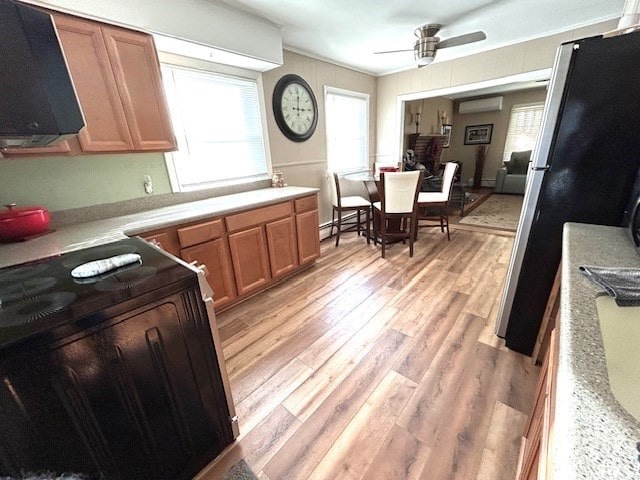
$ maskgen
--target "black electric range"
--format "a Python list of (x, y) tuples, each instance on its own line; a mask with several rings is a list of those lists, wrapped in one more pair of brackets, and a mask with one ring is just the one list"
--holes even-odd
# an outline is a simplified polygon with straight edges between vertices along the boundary
[[(220, 346), (210, 288), (196, 269), (138, 238), (130, 238), (0, 270), (0, 452), (0, 476), (24, 477), (24, 472), (71, 472), (82, 474), (82, 478), (125, 480), (152, 479), (189, 480), (229, 445), (237, 434), (237, 421)], [(88, 279), (73, 279), (71, 270), (84, 263), (127, 253), (138, 253), (143, 261)]]
[[(194, 276), (194, 272), (177, 262), (173, 258), (139, 238), (134, 237), (6, 268), (0, 269), (0, 348), (43, 333), (67, 323), (96, 314), (106, 308), (160, 288), (189, 276)], [(142, 259), (142, 263), (125, 266), (102, 275), (84, 279), (76, 279), (71, 276), (71, 269), (90, 261), (107, 258), (126, 253), (138, 253)]]

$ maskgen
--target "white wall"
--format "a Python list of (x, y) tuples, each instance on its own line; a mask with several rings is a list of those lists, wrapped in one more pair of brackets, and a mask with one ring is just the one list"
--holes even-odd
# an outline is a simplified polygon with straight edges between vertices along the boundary
[(131, 27), (153, 33), (159, 33), (200, 43), (277, 64), (282, 64), (282, 42), (280, 28), (268, 20), (239, 11), (212, 1), (203, 0), (24, 0), (28, 3), (111, 23)]
[[(462, 180), (466, 183), (474, 177), (477, 145), (464, 145), (465, 127), (472, 125), (493, 124), (491, 143), (487, 146), (485, 162), (483, 168), (482, 178), (491, 181), (495, 179), (497, 171), (502, 165), (503, 154), (511, 111), (513, 105), (544, 102), (546, 97), (546, 88), (540, 88), (518, 92), (503, 93), (503, 107), (501, 111), (486, 112), (470, 114), (455, 113), (453, 123), (451, 145), (448, 153), (451, 160), (458, 160), (463, 162), (462, 175)], [(456, 102), (456, 113), (460, 102)]]
[[(324, 87), (329, 86), (368, 94), (370, 105), (369, 142), (370, 164), (375, 160), (377, 95), (376, 94), (376, 77), (284, 50), (284, 66), (265, 72), (262, 76), (266, 107), (266, 113), (272, 165), (274, 170), (281, 170), (285, 181), (290, 185), (306, 186), (320, 188), (320, 223), (328, 222), (331, 217), (331, 205), (328, 180), (326, 176), (327, 164), (324, 93)], [(274, 118), (272, 104), (272, 96), (275, 85), (282, 76), (291, 73), (298, 74), (309, 83), (316, 97), (318, 105), (318, 121), (315, 133), (305, 142), (294, 142), (286, 138), (279, 129)], [(345, 193), (367, 195), (360, 182), (348, 188), (350, 182), (344, 181)]]
[(471, 90), (474, 84), (534, 72), (551, 68), (559, 45), (564, 42), (594, 35), (614, 29), (617, 24), (615, 20), (594, 25), (474, 55), (440, 63), (436, 62), (424, 68), (409, 70), (384, 76), (378, 77), (377, 144), (378, 158), (392, 160), (397, 158), (401, 150), (401, 129), (404, 113), (400, 111), (399, 96), (419, 93), (425, 97), (443, 95), (439, 91), (469, 85)]

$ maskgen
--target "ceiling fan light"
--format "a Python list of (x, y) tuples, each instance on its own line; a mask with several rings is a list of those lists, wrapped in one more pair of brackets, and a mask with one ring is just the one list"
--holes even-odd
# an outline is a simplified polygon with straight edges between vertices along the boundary
[(430, 64), (434, 61), (434, 57), (420, 57), (422, 58), (418, 58), (417, 61), (418, 66), (425, 66)]

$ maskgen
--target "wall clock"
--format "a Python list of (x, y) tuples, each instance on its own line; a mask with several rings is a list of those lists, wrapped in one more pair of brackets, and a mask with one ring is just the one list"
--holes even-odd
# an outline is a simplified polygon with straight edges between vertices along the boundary
[(311, 137), (315, 130), (318, 116), (316, 99), (311, 88), (307, 82), (299, 76), (294, 74), (284, 75), (277, 83), (273, 93), (273, 110), (277, 125), (286, 137), (293, 141), (300, 142), (304, 141)]

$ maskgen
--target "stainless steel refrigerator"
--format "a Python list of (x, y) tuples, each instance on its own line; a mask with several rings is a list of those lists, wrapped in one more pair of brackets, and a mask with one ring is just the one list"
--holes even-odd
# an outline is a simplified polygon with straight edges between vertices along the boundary
[(522, 214), (518, 226), (496, 326), (497, 335), (505, 338), (507, 347), (528, 355), (532, 353), (546, 304), (561, 257), (562, 231), (565, 221), (617, 226), (622, 224), (623, 217), (640, 164), (640, 31), (608, 38), (596, 37), (579, 40), (561, 45), (556, 56), (548, 91), (541, 130), (533, 152), (528, 174)]

